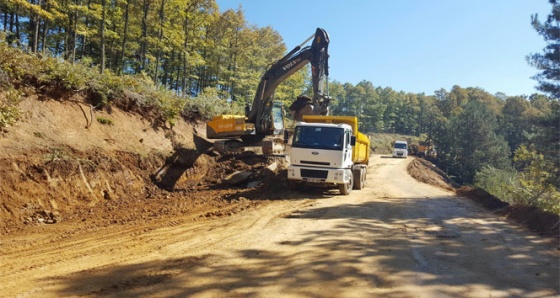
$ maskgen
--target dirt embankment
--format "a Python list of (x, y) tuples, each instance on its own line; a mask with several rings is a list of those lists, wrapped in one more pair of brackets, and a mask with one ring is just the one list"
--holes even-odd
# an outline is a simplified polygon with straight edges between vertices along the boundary
[[(267, 200), (250, 200), (254, 198), (280, 199), (289, 196), (285, 191), (285, 159), (260, 157), (249, 154), (232, 157), (221, 157), (211, 150), (211, 143), (205, 140), (205, 123), (179, 123), (173, 128), (158, 127), (138, 116), (114, 109), (109, 113), (105, 111), (95, 111), (76, 98), (65, 103), (52, 100), (41, 101), (31, 96), (21, 103), (23, 119), (2, 133), (0, 140), (0, 234), (21, 231), (30, 226), (62, 223), (87, 229), (96, 227), (147, 221), (170, 216), (190, 214), (196, 220), (225, 216), (264, 204)], [(471, 198), (494, 210), (499, 208), (499, 214), (520, 222), (542, 234), (558, 234), (558, 216), (543, 213), (533, 208), (510, 206), (479, 190), (460, 187), (458, 194)], [(450, 190), (455, 190), (456, 186), (443, 172), (426, 160), (416, 158), (408, 167), (409, 173), (418, 180)], [(243, 183), (234, 183), (228, 177), (236, 172), (242, 172), (247, 176)]]
[[(265, 189), (274, 195), (274, 188), (282, 186), (270, 182), (283, 168), (284, 164), (279, 160), (249, 154), (232, 158), (220, 157), (211, 150), (211, 144), (203, 138), (205, 128), (203, 123), (180, 123), (173, 128), (157, 127), (138, 116), (114, 109), (110, 114), (104, 111), (94, 111), (77, 99), (71, 102), (42, 101), (29, 97), (20, 104), (23, 118), (15, 125), (5, 130), (0, 138), (0, 234), (15, 232), (36, 225), (65, 223), (89, 228), (138, 221), (147, 221), (171, 215), (190, 213), (199, 218), (226, 216), (261, 203), (246, 199)], [(250, 174), (246, 182), (253, 182), (250, 189), (244, 185), (232, 185), (227, 177), (236, 171), (245, 171)], [(271, 164), (275, 164), (276, 168), (266, 168)]]

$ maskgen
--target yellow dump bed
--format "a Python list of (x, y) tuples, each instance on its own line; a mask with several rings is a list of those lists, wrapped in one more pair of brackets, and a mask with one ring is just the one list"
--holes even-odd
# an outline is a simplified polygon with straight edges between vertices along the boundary
[(353, 154), (352, 159), (355, 164), (369, 164), (370, 146), (370, 142), (368, 136), (358, 131), (358, 118), (354, 116), (331, 116), (309, 115), (303, 115), (303, 122), (314, 123), (323, 123), (344, 124), (351, 125), (353, 133), (356, 138), (356, 143), (353, 150)]

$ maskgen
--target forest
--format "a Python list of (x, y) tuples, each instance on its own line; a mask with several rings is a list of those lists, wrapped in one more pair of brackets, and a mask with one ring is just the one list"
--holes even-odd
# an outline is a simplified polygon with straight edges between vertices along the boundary
[[(271, 27), (260, 28), (247, 22), (242, 9), (221, 11), (214, 0), (3, 0), (0, 4), (0, 84), (7, 92), (0, 103), (0, 128), (18, 120), (16, 105), (22, 93), (16, 81), (28, 81), (36, 86), (54, 80), (58, 87), (69, 91), (87, 93), (92, 106), (103, 109), (112, 105), (130, 108), (131, 102), (140, 107), (150, 106), (163, 121), (172, 124), (177, 117), (207, 119), (221, 113), (243, 113), (243, 107), (252, 100), (261, 76), (272, 63), (288, 51), (281, 35)], [(361, 129), (372, 136), (376, 133), (392, 133), (422, 137), (438, 149), (436, 163), (459, 183), (476, 185), (505, 201), (532, 205), (560, 214), (560, 53), (560, 4), (555, 0), (550, 0), (551, 12), (543, 22), (533, 15), (530, 25), (548, 43), (541, 53), (527, 53), (527, 62), (540, 72), (534, 78), (538, 84), (538, 92), (511, 96), (504, 93), (491, 94), (480, 88), (453, 86), (450, 91), (442, 88), (434, 91), (434, 95), (418, 94), (377, 86), (365, 79), (356, 85), (334, 81), (328, 83), (332, 98), (331, 113), (335, 115), (355, 115), (359, 117)], [(304, 69), (283, 82), (275, 92), (275, 100), (284, 101), (286, 108), (300, 94), (310, 95), (310, 69)]]

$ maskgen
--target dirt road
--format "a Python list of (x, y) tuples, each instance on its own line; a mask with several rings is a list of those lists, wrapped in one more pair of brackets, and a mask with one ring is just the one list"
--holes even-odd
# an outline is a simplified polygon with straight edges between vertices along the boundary
[(0, 297), (99, 297), (435, 297), (554, 297), (559, 294), (559, 255), (555, 246), (538, 236), (514, 227), (465, 199), (456, 197), (450, 192), (416, 181), (405, 173), (408, 160), (375, 156), (369, 174), (366, 188), (346, 196), (307, 190), (293, 194), (293, 199), (273, 201), (231, 216), (199, 221), (183, 218), (124, 226), (99, 228), (83, 233), (56, 234), (56, 225), (43, 227), (41, 233), (34, 236), (10, 236), (0, 240)]

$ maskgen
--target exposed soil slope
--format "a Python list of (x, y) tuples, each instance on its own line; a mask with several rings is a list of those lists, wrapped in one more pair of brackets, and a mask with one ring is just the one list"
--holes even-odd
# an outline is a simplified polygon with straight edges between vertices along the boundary
[[(182, 122), (172, 128), (156, 127), (139, 116), (113, 109), (111, 113), (92, 110), (77, 98), (70, 102), (59, 102), (54, 100), (40, 101), (31, 96), (20, 104), (24, 117), (15, 125), (5, 130), (0, 138), (0, 234), (11, 233), (23, 230), (30, 226), (48, 224), (83, 225), (89, 228), (136, 221), (144, 221), (175, 214), (192, 213), (204, 217), (225, 216), (259, 203), (239, 198), (254, 196), (263, 189), (264, 184), (282, 170), (283, 165), (281, 159), (276, 163), (277, 167), (271, 170), (266, 167), (276, 161), (270, 158), (258, 157), (249, 154), (232, 158), (221, 157), (211, 151), (211, 144), (204, 139), (204, 125), (199, 123), (190, 124)], [(257, 181), (252, 189), (247, 189), (246, 185), (231, 185), (225, 178), (236, 171), (251, 171), (250, 181)], [(266, 191), (271, 193), (277, 184), (269, 184)], [(97, 118), (109, 120), (111, 124), (102, 125)]]
[[(335, 192), (314, 189), (299, 191), (255, 189), (260, 193), (248, 198), (250, 191), (238, 189), (243, 198), (219, 201), (209, 217), (184, 208), (184, 213), (164, 214), (159, 218), (112, 223), (103, 226), (93, 222), (88, 226), (70, 222), (55, 224), (32, 225), (23, 231), (2, 236), (0, 247), (0, 292), (7, 297), (335, 297), (553, 297), (559, 293), (558, 251), (549, 241), (498, 218), (470, 200), (455, 196), (454, 192), (419, 182), (406, 174), (406, 166), (414, 161), (374, 155), (369, 169), (367, 187), (343, 197)], [(200, 202), (195, 198), (172, 197), (159, 200), (171, 210), (181, 209), (180, 203)], [(134, 214), (141, 205), (134, 203), (123, 207), (131, 209), (128, 214)], [(222, 213), (230, 207), (246, 208), (242, 212)], [(286, 199), (272, 200), (275, 193), (286, 194)]]
[[(189, 213), (204, 218), (228, 215), (265, 202), (260, 197), (269, 199), (286, 198), (284, 171), (286, 161), (282, 158), (266, 158), (248, 154), (232, 157), (221, 157), (211, 150), (211, 143), (205, 140), (205, 124), (180, 122), (172, 128), (157, 126), (137, 115), (114, 109), (110, 112), (94, 110), (77, 96), (67, 101), (43, 100), (30, 96), (19, 105), (24, 116), (17, 124), (3, 131), (0, 140), (0, 234), (13, 233), (35, 225), (60, 224), (84, 226), (88, 228), (138, 221), (145, 221), (172, 215)], [(545, 235), (558, 235), (558, 216), (540, 212), (533, 208), (508, 205), (480, 190), (464, 187), (458, 190), (459, 194), (472, 199), (492, 210), (500, 209), (500, 214)], [(408, 172), (419, 181), (450, 190), (458, 188), (442, 171), (424, 159), (416, 159), (408, 165)], [(226, 177), (238, 171), (251, 173), (244, 183), (233, 185)], [(99, 120), (105, 120), (110, 124), (101, 124)]]

